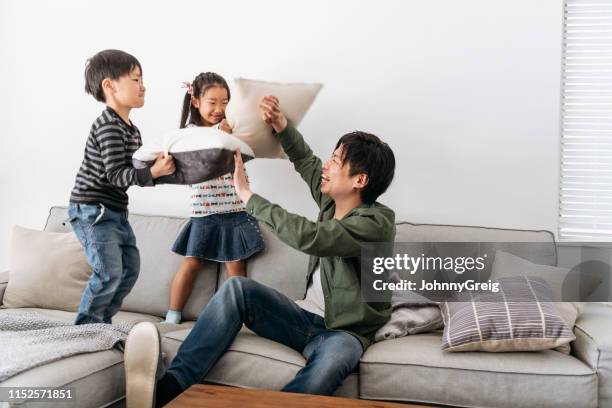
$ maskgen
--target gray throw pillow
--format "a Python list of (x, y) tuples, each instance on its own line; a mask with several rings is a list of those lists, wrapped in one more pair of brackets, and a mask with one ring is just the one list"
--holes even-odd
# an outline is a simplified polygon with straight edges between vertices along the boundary
[[(565, 283), (569, 273), (569, 269), (555, 266), (535, 264), (515, 255), (501, 251), (496, 251), (495, 258), (492, 269), (491, 279), (496, 280), (506, 277), (526, 276), (542, 278), (552, 290), (552, 298), (554, 305), (569, 328), (573, 330), (577, 318), (580, 314), (584, 305), (579, 302), (560, 302), (566, 296), (572, 296), (564, 291)], [(570, 344), (565, 344), (555, 349), (565, 354), (570, 354)]]
[(551, 301), (550, 289), (542, 279), (526, 277), (499, 278), (500, 292), (490, 292), (479, 294), (457, 293), (451, 301), (444, 302), (440, 305), (444, 322), (444, 328), (442, 349), (449, 351), (485, 351), (489, 352), (532, 351), (551, 349), (567, 344), (576, 338)]

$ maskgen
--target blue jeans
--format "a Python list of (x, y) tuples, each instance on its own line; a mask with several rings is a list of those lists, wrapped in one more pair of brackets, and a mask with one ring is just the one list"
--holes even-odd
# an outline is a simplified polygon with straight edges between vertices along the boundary
[(283, 391), (323, 395), (331, 395), (357, 366), (363, 351), (361, 343), (353, 336), (345, 332), (326, 329), (323, 318), (302, 309), (291, 299), (273, 289), (247, 278), (241, 277), (232, 277), (226, 281), (199, 316), (197, 322), (179, 349), (168, 370), (184, 390), (193, 384), (201, 382), (209, 371), (232, 343), (243, 324), (260, 336), (285, 345), (303, 354), (307, 361), (305, 365), (289, 383), (284, 386)]
[(120, 212), (112, 210), (100, 204), (82, 204), (70, 203), (68, 211), (69, 218), (72, 228), (83, 247), (89, 264), (92, 269), (92, 273), (83, 292), (75, 324), (98, 323), (111, 323), (112, 316), (118, 312), (124, 299), (133, 287), (138, 277), (140, 266), (140, 259), (134, 234), (129, 224), (127, 211)]

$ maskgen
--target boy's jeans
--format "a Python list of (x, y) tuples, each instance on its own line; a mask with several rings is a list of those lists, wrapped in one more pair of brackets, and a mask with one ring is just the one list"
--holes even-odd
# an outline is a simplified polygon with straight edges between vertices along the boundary
[(73, 230), (84, 248), (88, 262), (92, 269), (92, 273), (82, 296), (75, 324), (98, 323), (111, 323), (112, 316), (117, 313), (125, 296), (130, 292), (138, 277), (140, 266), (140, 259), (135, 237), (127, 218), (127, 211), (122, 212), (114, 211), (100, 204), (82, 204), (70, 203), (68, 211), (69, 219)]
[(283, 344), (303, 354), (307, 361), (306, 366), (299, 371), (294, 379), (284, 386), (283, 391), (325, 395), (331, 395), (342, 383), (345, 378), (356, 368), (363, 351), (361, 344), (355, 337), (345, 332), (330, 330), (325, 327), (323, 318), (302, 309), (292, 300), (275, 290), (250, 279), (239, 277), (232, 277), (221, 287), (198, 317), (196, 324), (179, 349), (167, 372), (173, 376), (184, 390), (193, 384), (201, 382), (209, 371), (233, 342), (243, 323), (258, 335)]

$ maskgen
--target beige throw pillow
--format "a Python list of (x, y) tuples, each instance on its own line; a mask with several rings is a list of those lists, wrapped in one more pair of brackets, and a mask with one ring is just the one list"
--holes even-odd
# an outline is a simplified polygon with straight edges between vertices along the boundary
[(294, 126), (298, 126), (322, 87), (319, 83), (280, 83), (260, 81), (239, 78), (234, 81), (235, 86), (232, 90), (232, 98), (226, 109), (226, 118), (232, 130), (232, 134), (247, 143), (253, 150), (256, 158), (286, 158), (281, 146), (273, 134), (271, 126), (267, 125), (262, 119), (258, 105), (263, 96), (272, 95), (278, 97), (281, 109), (287, 118)]
[(14, 226), (12, 233), (10, 249), (10, 262), (9, 281), (3, 299), (3, 306), (9, 308), (36, 307), (68, 311), (77, 311), (84, 288), (91, 272), (81, 245), (73, 233), (59, 233), (39, 231)]

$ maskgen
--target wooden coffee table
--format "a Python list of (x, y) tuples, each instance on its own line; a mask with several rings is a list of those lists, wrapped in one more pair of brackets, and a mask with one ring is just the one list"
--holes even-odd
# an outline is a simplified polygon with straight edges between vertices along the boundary
[(192, 386), (168, 404), (166, 407), (175, 408), (197, 407), (218, 408), (240, 408), (244, 407), (253, 408), (317, 408), (321, 407), (340, 408), (418, 408), (426, 407), (425, 405), (403, 404), (335, 397), (320, 396), (264, 390), (245, 389), (234, 387), (205, 384), (197, 384)]

